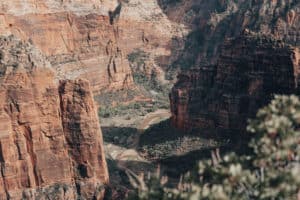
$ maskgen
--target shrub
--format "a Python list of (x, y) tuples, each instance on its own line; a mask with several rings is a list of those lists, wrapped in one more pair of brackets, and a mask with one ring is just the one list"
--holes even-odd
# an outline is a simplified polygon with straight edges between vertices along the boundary
[(244, 155), (238, 155), (233, 152), (227, 154), (222, 158), (218, 156), (211, 160), (200, 161), (197, 170), (191, 172), (184, 176), (178, 187), (174, 188), (161, 184), (161, 180), (160, 176), (151, 176), (146, 179), (131, 180), (136, 188), (135, 193), (128, 199), (141, 199), (145, 200), (156, 199), (194, 199), (217, 200), (255, 200), (296, 199), (300, 200), (300, 134), (299, 130), (300, 124), (300, 102), (297, 96), (277, 96), (268, 106), (258, 111), (256, 119), (249, 121), (248, 131), (253, 134), (249, 144), (250, 152)]

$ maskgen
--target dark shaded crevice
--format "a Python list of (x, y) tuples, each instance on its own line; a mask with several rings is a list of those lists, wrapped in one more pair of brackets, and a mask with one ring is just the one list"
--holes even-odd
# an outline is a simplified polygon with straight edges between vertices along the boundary
[(18, 159), (21, 160), (22, 158), (20, 147), (20, 146), (16, 140), (15, 143), (15, 144), (17, 148), (18, 155)]
[(112, 76), (111, 69), (110, 68), (113, 61), (113, 57), (111, 56), (109, 60), (109, 62), (107, 66), (107, 71), (109, 79), (109, 83), (113, 77)]
[(86, 165), (80, 164), (77, 166), (77, 169), (79, 173), (82, 178), (88, 178), (89, 177), (88, 174), (88, 170)]
[(4, 163), (4, 158), (2, 150), (2, 144), (0, 141), (0, 162), (3, 163)]
[(36, 165), (37, 167), (37, 160), (35, 152), (34, 154), (32, 132), (29, 126), (24, 126), (24, 136), (26, 140), (26, 148), (28, 153), (30, 157), (31, 163), (33, 168), (33, 172), (35, 181), (35, 185), (38, 186), (41, 184), (39, 179), (37, 170)]
[(83, 195), (81, 193), (81, 188), (80, 183), (76, 182), (76, 184), (75, 185), (78, 196), (79, 196)]
[(16, 110), (18, 112), (20, 112), (20, 109), (18, 104), (14, 99), (13, 101), (13, 97), (9, 97), (10, 100), (11, 98), (10, 109), (11, 114), (12, 113)]
[(114, 23), (119, 17), (122, 9), (122, 5), (120, 2), (119, 4), (114, 11), (109, 11), (109, 20), (111, 25), (114, 25)]
[(114, 73), (117, 73), (116, 64), (115, 60), (113, 60), (113, 67)]
[(87, 42), (90, 47), (91, 44), (90, 42), (92, 39), (89, 31), (87, 34)]

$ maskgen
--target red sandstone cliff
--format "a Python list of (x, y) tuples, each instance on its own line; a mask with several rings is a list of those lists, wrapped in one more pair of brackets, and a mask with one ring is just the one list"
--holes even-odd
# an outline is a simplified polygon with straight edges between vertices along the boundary
[(109, 7), (113, 8), (114, 4), (109, 5), (105, 8), (99, 3), (91, 1), (73, 1), (69, 2), (45, 1), (16, 0), (18, 1), (4, 1), (0, 3), (0, 33), (3, 34), (13, 34), (25, 40), (29, 40), (40, 49), (49, 59), (52, 65), (57, 71), (57, 75), (59, 79), (64, 79), (87, 78), (92, 84), (93, 91), (98, 91), (102, 89), (119, 89), (132, 86), (131, 72), (125, 55), (118, 46), (118, 30), (109, 23), (109, 18), (103, 14), (108, 12)]
[(300, 67), (299, 50), (288, 45), (281, 41), (269, 36), (266, 36), (245, 31), (242, 35), (234, 39), (228, 39), (222, 47), (220, 56), (216, 66), (199, 67), (178, 75), (178, 81), (175, 85), (170, 95), (172, 115), (172, 122), (178, 128), (186, 130), (195, 129), (203, 129), (237, 131), (239, 132), (245, 130), (247, 118), (254, 117), (258, 109), (264, 105), (271, 99), (273, 94), (287, 94), (299, 92), (299, 71)]
[(37, 49), (32, 47), (32, 45), (21, 42), (14, 37), (0, 37), (0, 165), (1, 169), (0, 180), (0, 199), (75, 199), (79, 197), (90, 199), (101, 199), (104, 191), (103, 187), (108, 181), (108, 174), (103, 149), (102, 135), (91, 92), (88, 82), (81, 80), (55, 82), (55, 75), (50, 65)]
[(127, 88), (134, 88), (131, 70), (126, 56), (136, 49), (141, 49), (151, 55), (151, 62), (153, 62), (158, 56), (170, 54), (170, 48), (168, 44), (174, 34), (172, 31), (172, 25), (164, 15), (157, 4), (156, 0), (143, 1), (139, 0), (126, 1), (108, 0), (94, 1), (96, 0), (76, 0), (66, 1), (44, 0), (5, 0), (0, 2), (0, 34), (13, 34), (25, 40), (29, 40), (43, 52), (51, 62), (52, 66), (56, 69), (58, 78), (63, 79), (85, 78), (90, 81), (93, 91), (97, 93), (101, 90), (115, 90)]

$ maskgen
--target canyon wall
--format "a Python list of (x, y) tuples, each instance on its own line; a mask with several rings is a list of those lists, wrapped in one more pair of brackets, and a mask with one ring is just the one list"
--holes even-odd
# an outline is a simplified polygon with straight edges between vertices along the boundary
[(88, 199), (102, 199), (104, 192), (104, 186), (108, 181), (108, 173), (103, 148), (102, 135), (91, 90), (88, 81), (78, 80), (57, 81), (51, 65), (42, 54), (29, 43), (24, 43), (12, 36), (7, 37), (0, 37), (0, 166), (1, 170), (0, 179), (0, 199), (75, 199), (79, 198)]
[(170, 49), (167, 45), (174, 34), (172, 30), (173, 25), (169, 21), (167, 17), (163, 14), (155, 0), (142, 1), (140, 0), (122, 1), (112, 0), (103, 0), (99, 1), (91, 0), (73, 0), (69, 1), (47, 0), (5, 0), (0, 2), (0, 34), (13, 34), (24, 40), (28, 40), (40, 49), (46, 55), (57, 72), (57, 79), (66, 79), (84, 78), (90, 81), (93, 91), (97, 93), (102, 90), (134, 89), (132, 74), (128, 60), (127, 55), (136, 49), (142, 49), (152, 55), (151, 60), (162, 55), (170, 54)]
[(243, 29), (247, 29), (259, 33), (268, 34), (289, 44), (296, 47), (300, 48), (300, 4), (299, 0), (237, 0), (210, 0), (195, 0), (175, 1), (159, 0), (161, 6), (171, 21), (178, 23), (184, 24), (192, 30), (185, 39), (183, 51), (174, 50), (173, 64), (169, 67), (176, 68), (187, 69), (201, 65), (207, 65), (216, 64), (221, 51), (221, 47), (226, 38), (237, 37)]
[(239, 37), (232, 39), (227, 39), (221, 49), (221, 53), (216, 65), (210, 66), (201, 66), (182, 73), (178, 77), (178, 81), (173, 88), (170, 95), (172, 115), (172, 122), (178, 129), (189, 130), (193, 129), (229, 131), (234, 131), (241, 132), (245, 130), (247, 119), (255, 116), (257, 110), (270, 101), (273, 94), (288, 94), (298, 92), (300, 62), (299, 55), (299, 49), (292, 47), (273, 37), (254, 33), (246, 29)]
[[(157, 73), (160, 79), (164, 79), (164, 71), (176, 72), (179, 67), (185, 69), (202, 65), (215, 64), (220, 53), (220, 47), (226, 38), (238, 36), (241, 31), (247, 28), (253, 31), (270, 34), (294, 46), (299, 47), (300, 35), (299, 36), (300, 25), (299, 21), (300, 5), (299, 0), (268, 0), (258, 1), (240, 0), (236, 1), (212, 0), (189, 0), (183, 1), (149, 0), (145, 1), (139, 0), (120, 1), (114, 0), (72, 0), (68, 1), (48, 0), (5, 0), (0, 3), (0, 34), (13, 34), (25, 40), (29, 40), (46, 54), (52, 65), (57, 71), (58, 79), (64, 79), (85, 78), (89, 80), (95, 94), (102, 90), (134, 89), (135, 85), (132, 76), (132, 70), (128, 61), (127, 56), (139, 49), (148, 55), (146, 63), (146, 74), (151, 74), (152, 70)], [(177, 73), (171, 73), (172, 76)]]

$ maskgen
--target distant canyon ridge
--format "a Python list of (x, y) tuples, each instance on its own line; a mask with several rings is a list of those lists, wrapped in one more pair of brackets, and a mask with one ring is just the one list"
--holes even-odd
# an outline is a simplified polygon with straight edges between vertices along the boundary
[(181, 59), (176, 64), (183, 69), (170, 95), (173, 126), (186, 131), (196, 130), (208, 134), (218, 133), (223, 134), (227, 133), (231, 134), (235, 133), (240, 134), (246, 131), (247, 119), (255, 117), (257, 110), (268, 103), (275, 94), (284, 94), (299, 93), (300, 45), (300, 2), (296, 0), (284, 1), (271, 0), (257, 1), (240, 1), (182, 1), (165, 7), (167, 13), (178, 20), (173, 14), (177, 5), (187, 5), (186, 9), (191, 9), (191, 16), (188, 21), (194, 30), (189, 34), (185, 48), (180, 57)]

